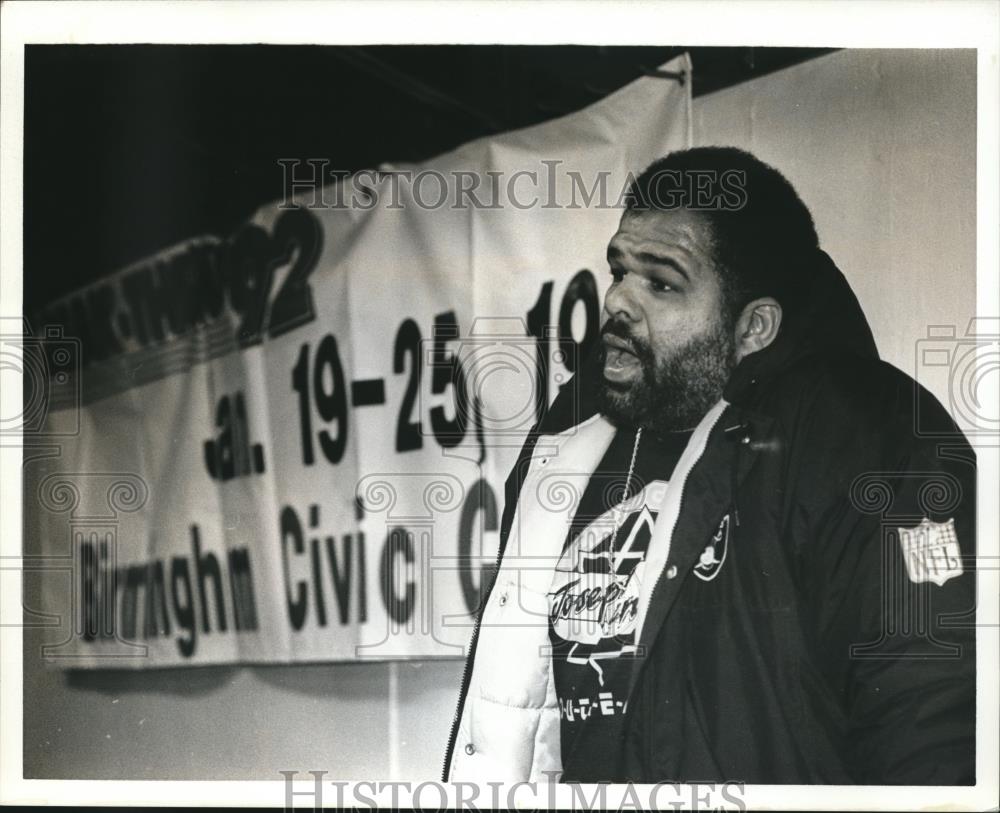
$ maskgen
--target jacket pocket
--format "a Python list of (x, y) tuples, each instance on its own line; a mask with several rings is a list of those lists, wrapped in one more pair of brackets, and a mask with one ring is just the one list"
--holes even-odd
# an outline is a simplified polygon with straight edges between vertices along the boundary
[(531, 586), (516, 573), (508, 574), (501, 573), (493, 589), (482, 620), (477, 648), (474, 681), (477, 693), (495, 703), (522, 708), (541, 708), (545, 706), (551, 666), (551, 650), (548, 633), (548, 595)]

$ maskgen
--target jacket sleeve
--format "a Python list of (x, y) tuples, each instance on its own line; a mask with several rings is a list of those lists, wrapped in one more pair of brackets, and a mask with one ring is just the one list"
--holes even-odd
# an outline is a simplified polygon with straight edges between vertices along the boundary
[(840, 719), (845, 762), (858, 783), (950, 785), (975, 783), (975, 548), (976, 469), (974, 452), (938, 402), (908, 377), (881, 374), (820, 389), (808, 409), (795, 467), (798, 476), (792, 521), (808, 526), (797, 537), (809, 541), (797, 552), (817, 668)]

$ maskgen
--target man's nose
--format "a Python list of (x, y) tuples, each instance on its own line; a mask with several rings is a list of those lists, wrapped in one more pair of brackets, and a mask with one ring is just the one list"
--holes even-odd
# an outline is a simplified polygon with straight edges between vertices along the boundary
[(631, 322), (637, 321), (639, 317), (639, 309), (633, 288), (634, 275), (626, 275), (621, 281), (611, 286), (605, 295), (604, 309), (609, 317), (618, 317)]

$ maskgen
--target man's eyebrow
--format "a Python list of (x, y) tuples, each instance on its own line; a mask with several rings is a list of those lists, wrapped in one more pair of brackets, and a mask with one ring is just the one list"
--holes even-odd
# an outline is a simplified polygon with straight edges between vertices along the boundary
[[(650, 264), (664, 266), (671, 268), (683, 276), (686, 280), (690, 282), (690, 277), (686, 270), (675, 260), (669, 257), (657, 254), (652, 252), (644, 251), (634, 255), (640, 260)], [(620, 258), (623, 253), (620, 249), (613, 245), (609, 245), (607, 252), (607, 257), (609, 261)]]

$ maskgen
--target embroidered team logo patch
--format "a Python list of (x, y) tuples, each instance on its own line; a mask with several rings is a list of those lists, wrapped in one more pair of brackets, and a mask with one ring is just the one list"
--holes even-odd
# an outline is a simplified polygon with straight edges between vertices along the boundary
[(727, 513), (723, 518), (717, 530), (699, 558), (698, 562), (693, 569), (694, 574), (703, 581), (712, 581), (718, 574), (726, 558), (728, 548), (730, 517)]
[(909, 577), (913, 583), (928, 582), (941, 586), (950, 579), (964, 572), (953, 518), (944, 523), (933, 522), (925, 517), (920, 524), (913, 528), (898, 528), (900, 542)]

